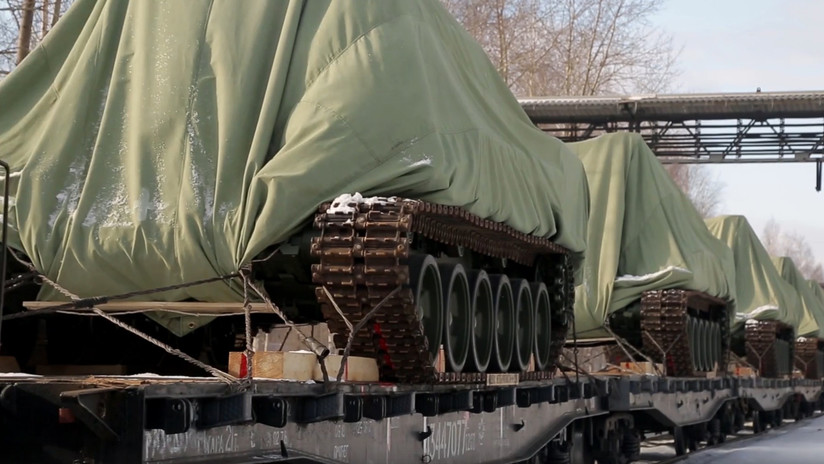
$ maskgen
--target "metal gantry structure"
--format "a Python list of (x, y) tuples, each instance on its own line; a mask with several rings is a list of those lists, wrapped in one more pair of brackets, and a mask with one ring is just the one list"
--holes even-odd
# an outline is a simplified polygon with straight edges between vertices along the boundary
[(820, 172), (824, 151), (824, 91), (792, 92), (759, 92), (749, 93), (685, 94), (594, 97), (552, 97), (521, 99), (521, 106), (536, 125), (548, 133), (568, 142), (584, 140), (609, 132), (628, 131), (640, 133), (653, 151), (666, 163), (725, 163), (815, 162)]

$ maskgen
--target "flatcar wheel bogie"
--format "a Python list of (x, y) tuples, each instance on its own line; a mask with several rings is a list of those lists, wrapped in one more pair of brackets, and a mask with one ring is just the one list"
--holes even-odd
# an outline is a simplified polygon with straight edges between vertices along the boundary
[(723, 435), (722, 432), (721, 420), (717, 418), (713, 418), (709, 423), (708, 429), (707, 446), (713, 446), (722, 442), (721, 437)]
[(592, 448), (587, 437), (586, 428), (582, 422), (578, 424), (573, 424), (571, 440), (570, 459), (570, 464), (594, 464), (595, 460), (592, 452)]
[(745, 413), (737, 404), (735, 408), (734, 423), (734, 429), (736, 433), (744, 429), (745, 423)]
[(762, 425), (762, 421), (761, 419), (762, 413), (758, 411), (754, 411), (752, 418), (752, 424), (753, 434), (761, 434), (764, 430)]
[(676, 426), (673, 430), (673, 437), (674, 445), (676, 456), (684, 456), (687, 452), (687, 442), (684, 429), (681, 427)]
[(547, 464), (570, 464), (571, 458), (571, 444), (570, 440), (561, 441), (557, 440), (552, 440), (547, 446), (548, 453), (547, 454)]
[(780, 408), (774, 412), (773, 415), (773, 419), (772, 426), (775, 428), (781, 427), (783, 424), (784, 414), (784, 410)]

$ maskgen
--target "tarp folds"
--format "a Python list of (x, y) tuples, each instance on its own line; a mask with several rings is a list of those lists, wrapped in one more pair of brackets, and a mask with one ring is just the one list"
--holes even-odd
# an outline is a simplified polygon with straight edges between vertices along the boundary
[(798, 293), (783, 279), (773, 263), (768, 253), (744, 216), (733, 215), (707, 219), (706, 224), (709, 231), (732, 249), (735, 262), (735, 274), (737, 294), (737, 311), (736, 320), (739, 324), (748, 319), (763, 320), (777, 320), (798, 328), (801, 322), (800, 313), (791, 309), (800, 306)]
[[(12, 245), (26, 252), (39, 270), (81, 296), (120, 293), (196, 280), (235, 271), (269, 246), (282, 241), (304, 224), (319, 204), (345, 192), (412, 197), (465, 208), (479, 216), (508, 224), (520, 231), (546, 237), (573, 251), (577, 263), (583, 256), (588, 205), (586, 181), (580, 161), (560, 142), (535, 129), (482, 50), (437, 0), (245, 0), (241, 9), (236, 0), (78, 0), (45, 40), (0, 86), (0, 154), (13, 168)], [(166, 292), (155, 299), (238, 300), (237, 290), (221, 283)]]
[[(822, 311), (824, 311), (824, 289), (819, 282), (812, 280), (807, 280), (806, 283), (810, 291), (815, 297), (818, 301), (821, 306)], [(824, 312), (817, 314), (814, 313), (820, 329), (824, 326)]]
[(790, 257), (772, 257), (772, 261), (783, 279), (792, 286), (799, 296), (799, 304), (789, 310), (799, 313), (800, 321), (796, 329), (796, 335), (800, 337), (812, 337), (824, 339), (824, 301), (820, 300), (808, 284), (808, 282), (795, 265)]
[(591, 198), (586, 260), (584, 264), (584, 281), (576, 289), (576, 325), (579, 337), (593, 338), (607, 335), (602, 328), (608, 315), (639, 300), (643, 291), (676, 288), (696, 290), (733, 302), (735, 298), (734, 268), (731, 251), (707, 231), (702, 219), (689, 200), (674, 183), (658, 160), (638, 134), (608, 134), (592, 140), (569, 145), (582, 161), (588, 178)]

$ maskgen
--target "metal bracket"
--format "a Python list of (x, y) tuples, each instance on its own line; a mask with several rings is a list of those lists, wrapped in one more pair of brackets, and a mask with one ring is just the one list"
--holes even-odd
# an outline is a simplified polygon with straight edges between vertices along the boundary
[(499, 408), (502, 407), (511, 406), (516, 404), (516, 388), (507, 388), (505, 389), (501, 389), (497, 391), (497, 405)]
[(288, 421), (288, 403), (284, 398), (259, 396), (253, 398), (252, 405), (255, 421), (259, 423), (273, 427), (280, 428), (284, 427)]
[(157, 429), (161, 429), (167, 434), (175, 434), (187, 432), (192, 425), (193, 417), (193, 407), (190, 401), (184, 398), (164, 398), (147, 400), (145, 404), (145, 428), (148, 430)]
[(431, 426), (427, 425), (426, 430), (422, 432), (418, 432), (417, 435), (418, 440), (422, 442), (424, 441), (431, 436), (433, 432)]
[(346, 395), (344, 401), (344, 422), (358, 422), (363, 418), (364, 412), (364, 403), (362, 398), (358, 396)]
[(519, 423), (512, 424), (512, 427), (515, 432), (518, 432), (522, 430), (525, 426), (525, 422), (522, 418)]
[(494, 392), (475, 392), (473, 400), (473, 405), (470, 411), (475, 414), (478, 414), (484, 412), (490, 413), (495, 411), (498, 406), (498, 393), (493, 391)]
[(547, 387), (542, 387), (518, 389), (516, 393), (516, 401), (519, 408), (527, 408), (534, 404), (546, 402), (551, 402), (553, 397), (553, 386), (545, 386)]
[(420, 394), (416, 395), (416, 403), (415, 407), (416, 411), (426, 417), (433, 417), (437, 415), (439, 411), (439, 395), (427, 393), (428, 394)]
[(202, 429), (220, 426), (252, 422), (253, 418), (252, 413), (252, 396), (248, 393), (240, 393), (234, 395), (221, 397), (205, 398), (199, 399), (197, 411), (197, 426)]
[(411, 414), (415, 412), (415, 401), (413, 393), (404, 395), (382, 396), (369, 396), (364, 399), (363, 408), (363, 416), (375, 420), (382, 420), (385, 418)]
[(117, 393), (119, 389), (111, 388), (92, 388), (80, 390), (66, 391), (60, 394), (61, 401), (74, 413), (75, 417), (82, 422), (103, 441), (117, 441), (120, 437), (108, 420), (110, 412), (107, 408), (113, 404), (111, 397)]
[(415, 407), (416, 411), (426, 417), (432, 417), (437, 415), (455, 411), (464, 411), (473, 409), (473, 393), (470, 389), (465, 391), (460, 391), (440, 394), (436, 393), (422, 393), (416, 395)]
[(464, 411), (473, 409), (474, 393), (472, 390), (465, 390), (463, 391), (457, 391), (449, 393), (441, 394), (439, 400), (439, 414), (456, 411)]
[(312, 397), (304, 397), (301, 401), (297, 411), (296, 420), (299, 423), (310, 423), (323, 421), (333, 419), (339, 419), (345, 417), (344, 404), (344, 398), (342, 393), (334, 393)]
[(571, 385), (560, 384), (562, 385), (555, 385), (553, 397), (551, 401), (553, 403), (563, 403), (569, 401), (571, 396), (570, 391)]

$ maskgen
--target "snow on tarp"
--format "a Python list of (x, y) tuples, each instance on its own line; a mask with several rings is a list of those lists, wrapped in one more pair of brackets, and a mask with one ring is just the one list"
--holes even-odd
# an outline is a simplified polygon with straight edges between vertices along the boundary
[(735, 263), (735, 274), (737, 294), (737, 310), (736, 321), (740, 324), (747, 320), (778, 320), (798, 328), (801, 321), (799, 313), (790, 309), (800, 305), (798, 293), (783, 279), (773, 263), (768, 253), (744, 216), (732, 215), (706, 219), (706, 225), (710, 232), (732, 249)]
[(795, 265), (791, 258), (787, 257), (772, 257), (773, 262), (782, 278), (793, 287), (799, 296), (799, 300), (800, 304), (791, 309), (794, 311), (800, 313), (801, 320), (796, 330), (796, 336), (824, 338), (824, 301), (821, 301), (809, 286), (807, 281)]
[(731, 302), (729, 310), (733, 311), (735, 297), (734, 272), (731, 251), (707, 231), (699, 214), (672, 180), (656, 157), (637, 134), (620, 133), (602, 136), (592, 140), (569, 144), (583, 162), (590, 188), (590, 214), (588, 226), (587, 254), (584, 264), (583, 283), (576, 288), (575, 318), (579, 338), (593, 338), (606, 336), (603, 326), (609, 314), (628, 307), (639, 300), (644, 291), (677, 288), (698, 290)]
[[(535, 129), (482, 50), (437, 0), (244, 1), (241, 9), (236, 0), (78, 0), (36, 50), (0, 86), (0, 155), (12, 166), (12, 245), (28, 254), (37, 268), (80, 296), (120, 293), (187, 282), (233, 272), (273, 244), (280, 243), (306, 223), (318, 205), (343, 193), (406, 196), (465, 208), (479, 216), (508, 224), (522, 232), (548, 237), (572, 251), (577, 268), (584, 252), (588, 202), (586, 180), (580, 161), (559, 141)], [(240, 299), (237, 287), (219, 283), (166, 292), (155, 299), (225, 301)], [(198, 324), (176, 323), (181, 334)], [(60, 297), (45, 290), (40, 299)]]

